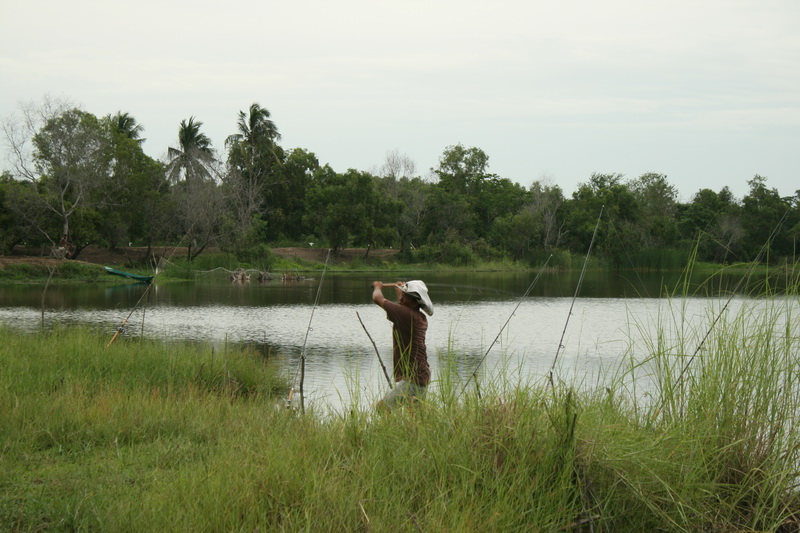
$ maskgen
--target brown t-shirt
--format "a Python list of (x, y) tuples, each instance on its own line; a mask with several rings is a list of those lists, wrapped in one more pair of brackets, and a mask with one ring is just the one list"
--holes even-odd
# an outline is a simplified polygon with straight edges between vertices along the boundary
[(427, 326), (427, 319), (423, 313), (385, 299), (383, 307), (387, 315), (387, 319), (393, 323), (393, 372), (396, 380), (404, 379), (421, 386), (429, 385), (431, 375), (427, 359), (427, 353), (425, 341)]

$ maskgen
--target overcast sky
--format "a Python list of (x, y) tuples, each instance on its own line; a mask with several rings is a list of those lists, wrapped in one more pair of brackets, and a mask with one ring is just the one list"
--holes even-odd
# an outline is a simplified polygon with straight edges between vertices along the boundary
[(594, 172), (619, 173), (630, 179), (650, 171), (665, 174), (687, 202), (698, 189), (728, 186), (741, 198), (755, 173), (768, 177), (767, 185), (788, 196), (800, 188), (800, 0), (520, 0), (458, 0), (216, 1), (0, 0), (0, 118), (11, 116), (22, 102), (40, 102), (46, 95), (68, 99), (99, 116), (123, 110), (143, 124), (146, 153), (163, 159), (169, 146), (176, 146), (179, 122), (194, 115), (219, 151), (236, 127), (237, 114), (255, 101), (269, 110), (282, 135), (281, 147), (309, 149), (336, 170), (377, 170), (391, 150), (407, 155), (425, 177), (447, 147), (458, 143), (487, 152), (491, 172), (526, 186), (539, 179), (559, 185), (568, 196)]

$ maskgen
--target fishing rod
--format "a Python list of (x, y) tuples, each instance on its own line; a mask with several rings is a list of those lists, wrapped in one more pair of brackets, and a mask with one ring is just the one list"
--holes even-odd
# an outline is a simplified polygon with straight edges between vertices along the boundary
[(756, 264), (760, 263), (767, 249), (776, 236), (791, 211), (791, 207), (789, 207), (772, 231), (745, 273), (734, 288), (726, 302), (714, 319), (711, 325), (687, 363), (679, 374), (678, 381), (682, 381), (685, 373), (689, 368), (709, 337), (730, 303), (745, 281), (749, 281), (750, 276)]
[(478, 363), (469, 380), (464, 385), (462, 389), (462, 395), (471, 379), (475, 380), (478, 398), (481, 398), (479, 384), (477, 377), (477, 373), (480, 367), (488, 355), (490, 351), (497, 342), (500, 336), (523, 301), (525, 300), (547, 266), (552, 257), (552, 253), (547, 259), (538, 272), (534, 279), (516, 305), (506, 321), (503, 325), (495, 338), (483, 356)]
[(390, 389), (392, 389), (393, 385), (389, 376), (385, 365), (381, 357), (375, 342), (369, 333), (360, 317), (359, 312), (355, 312), (362, 327), (369, 338), (375, 350), (378, 359)]
[(557, 363), (560, 352), (563, 347), (563, 342), (575, 302), (580, 291), (590, 256), (596, 237), (604, 209), (604, 204), (601, 208), (594, 230), (593, 234), (584, 262), (566, 320), (552, 365), (549, 372), (549, 381), (552, 387), (554, 387), (553, 372)]
[(128, 321), (132, 315), (149, 292), (152, 285), (152, 280), (139, 299), (133, 307), (128, 315), (116, 329), (116, 330), (110, 341), (107, 344), (106, 348), (110, 347), (111, 345), (124, 330), (126, 325)]
[[(300, 377), (299, 385), (301, 412), (304, 412), (304, 389), (305, 367), (305, 355), (308, 337), (310, 332), (315, 310), (319, 302), (322, 287), (330, 256), (330, 247), (327, 251), (326, 258), (315, 299), (314, 305), (312, 309), (301, 352)], [(286, 404), (287, 409), (291, 407), (291, 403), (295, 390), (291, 388)]]
[[(140, 297), (127, 316), (117, 328), (114, 334), (106, 347), (110, 347), (118, 337), (124, 330), (127, 323), (133, 314), (145, 298), (149, 293), (156, 279), (161, 272), (159, 266), (162, 258), (156, 266), (153, 278), (148, 284), (145, 290)], [(173, 247), (170, 257), (172, 256), (183, 241), (186, 235), (184, 235), (175, 247)], [(169, 257), (165, 260), (169, 261)]]

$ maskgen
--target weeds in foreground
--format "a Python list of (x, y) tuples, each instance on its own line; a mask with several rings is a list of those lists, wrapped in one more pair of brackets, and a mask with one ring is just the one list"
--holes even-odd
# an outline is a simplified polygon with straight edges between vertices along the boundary
[[(435, 390), (425, 402), (380, 416), (359, 405), (340, 415), (303, 414), (281, 408), (285, 389), (267, 360), (247, 352), (126, 340), (106, 349), (106, 339), (82, 330), (29, 336), (0, 329), (0, 468), (0, 528), (13, 531), (44, 530), (139, 531), (143, 530), (260, 531), (315, 529), (329, 531), (725, 531), (738, 530), (797, 531), (800, 502), (795, 489), (800, 462), (794, 421), (800, 407), (797, 379), (800, 350), (796, 297), (756, 301), (724, 314), (687, 370), (687, 360), (707, 326), (672, 336), (669, 321), (680, 322), (677, 316), (661, 317), (643, 358), (628, 353), (615, 382), (596, 390), (568, 385), (510, 383), (501, 374), (481, 383), (481, 398), (465, 385), (455, 365), (444, 365)], [(631, 387), (644, 379), (651, 384), (644, 390)]]

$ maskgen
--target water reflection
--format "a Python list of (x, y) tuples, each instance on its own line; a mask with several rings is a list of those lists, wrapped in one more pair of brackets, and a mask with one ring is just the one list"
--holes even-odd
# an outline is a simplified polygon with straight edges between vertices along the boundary
[[(577, 274), (556, 274), (544, 276), (524, 302), (518, 301), (535, 276), (529, 273), (418, 274), (398, 276), (383, 275), (384, 280), (423, 278), (427, 281), (436, 311), (429, 320), (428, 343), (434, 381), (445, 366), (454, 368), (462, 381), (467, 381), (483, 357), (487, 356), (480, 370), (482, 380), (503, 374), (505, 380), (530, 383), (545, 379), (561, 342), (557, 377), (594, 386), (608, 379), (623, 357), (640, 358), (647, 354), (647, 344), (659, 325), (674, 324), (678, 335), (703, 335), (711, 319), (722, 309), (728, 298), (705, 297), (671, 300), (652, 297), (676, 282), (661, 275), (637, 276), (589, 272), (570, 316)], [(372, 274), (328, 274), (322, 287), (320, 305), (311, 313), (319, 285), (318, 280), (240, 285), (218, 282), (156, 284), (148, 290), (142, 285), (50, 286), (45, 296), (45, 325), (81, 323), (106, 329), (110, 335), (128, 317), (126, 336), (192, 340), (217, 344), (240, 343), (251, 345), (282, 362), (288, 379), (296, 385), (304, 339), (306, 360), (305, 385), (307, 404), (340, 409), (354, 401), (373, 403), (388, 387), (373, 346), (358, 319), (359, 314), (387, 367), (391, 361), (391, 327), (382, 310), (370, 302)], [(0, 324), (34, 331), (41, 326), (42, 287), (0, 286)], [(734, 313), (750, 299), (736, 296), (726, 312)], [(735, 285), (734, 280), (716, 282), (719, 290)], [(691, 347), (700, 339), (685, 338), (680, 341)], [(507, 328), (497, 337), (507, 319)]]

